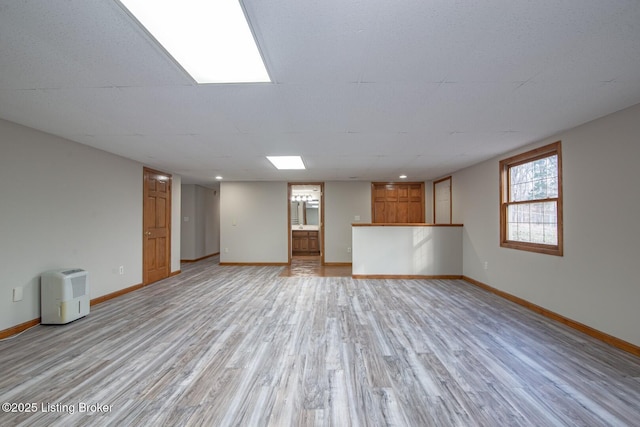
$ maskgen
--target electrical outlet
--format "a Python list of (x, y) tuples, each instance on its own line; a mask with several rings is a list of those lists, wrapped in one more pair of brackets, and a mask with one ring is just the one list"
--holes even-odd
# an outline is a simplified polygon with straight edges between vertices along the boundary
[(119, 274), (122, 275), (124, 274), (124, 266), (120, 265), (122, 266), (119, 266)]
[(488, 270), (488, 261), (485, 261), (484, 264), (484, 270)]
[(224, 252), (227, 253), (229, 252), (229, 249), (228, 248), (224, 248)]
[(351, 253), (351, 247), (347, 247), (347, 252), (350, 253)]
[(13, 302), (21, 301), (23, 298), (23, 289), (20, 285), (20, 287), (13, 288)]

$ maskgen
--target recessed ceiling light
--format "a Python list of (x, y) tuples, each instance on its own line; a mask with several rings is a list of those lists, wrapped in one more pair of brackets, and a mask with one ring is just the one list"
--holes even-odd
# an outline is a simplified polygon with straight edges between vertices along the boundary
[(266, 156), (267, 158), (277, 169), (282, 170), (306, 169), (301, 157), (299, 156)]
[(402, 179), (406, 179), (407, 177), (407, 175), (400, 175), (399, 178)]
[(185, 70), (199, 83), (222, 83), (271, 82), (240, 2), (236, 0), (168, 0), (160, 1), (138, 0), (119, 0), (126, 8)]
[(224, 178), (221, 176), (216, 176), (215, 179), (217, 180), (221, 180)]

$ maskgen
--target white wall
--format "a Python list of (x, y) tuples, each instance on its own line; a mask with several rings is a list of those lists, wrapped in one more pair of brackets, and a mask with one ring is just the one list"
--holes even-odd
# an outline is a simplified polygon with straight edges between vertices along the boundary
[(287, 182), (221, 182), (220, 190), (220, 262), (237, 263), (288, 263), (288, 217), (289, 201), (287, 195)]
[(219, 252), (220, 226), (219, 203), (219, 185), (214, 188), (207, 188), (197, 185), (182, 185), (181, 212), (182, 229), (181, 234), (181, 255), (183, 260), (195, 260)]
[(426, 181), (424, 185), (425, 185), (425, 223), (434, 223), (434, 214), (433, 209), (434, 211), (433, 200), (433, 181)]
[(356, 275), (429, 276), (462, 276), (462, 227), (422, 226), (356, 226), (352, 228), (353, 240), (353, 262), (352, 273)]
[(220, 187), (218, 183), (212, 188), (199, 187), (202, 194), (203, 204), (204, 246), (203, 256), (207, 256), (220, 252)]
[[(238, 262), (242, 263), (261, 262), (288, 262), (287, 219), (287, 211), (288, 207), (286, 182), (222, 182), (220, 189), (220, 244), (221, 262)], [(348, 249), (352, 247), (352, 237), (351, 224), (355, 222), (371, 223), (371, 182), (335, 181), (325, 182), (323, 200), (325, 217), (324, 221), (325, 263), (351, 263), (352, 257)], [(430, 217), (432, 192), (427, 182), (426, 201), (427, 217)], [(236, 225), (232, 225), (235, 217)], [(360, 216), (359, 221), (354, 218)]]
[(170, 268), (171, 272), (175, 272), (180, 271), (181, 267), (180, 261), (181, 259), (181, 222), (180, 218), (181, 204), (181, 177), (178, 175), (172, 174), (172, 191), (171, 198), (172, 196), (171, 223), (171, 259)]
[(181, 201), (181, 257), (185, 260), (190, 260), (197, 259), (196, 252), (196, 230), (195, 221), (196, 213), (195, 190), (196, 185), (190, 185), (182, 184), (181, 189), (182, 194)]
[[(9, 122), (0, 120), (0, 250), (0, 331), (40, 317), (39, 276), (45, 270), (64, 267), (78, 267), (88, 270), (92, 299), (142, 282), (142, 194), (143, 166), (139, 163)], [(179, 228), (174, 223), (172, 253), (172, 271), (179, 269)], [(173, 193), (174, 207), (174, 220), (179, 218), (180, 178), (174, 176), (174, 183), (179, 189)], [(12, 289), (23, 286), (24, 296), (22, 301), (12, 303)], [(118, 274), (118, 268), (124, 265), (124, 275)]]
[[(463, 250), (463, 274), (477, 280), (636, 345), (640, 345), (640, 282), (637, 267), (640, 256), (640, 193), (637, 173), (640, 156), (640, 105), (633, 107), (567, 131), (532, 145), (458, 172), (453, 176), (454, 222), (464, 223)], [(560, 257), (508, 249), (499, 247), (499, 160), (558, 140), (562, 141), (564, 207), (564, 256)], [(484, 261), (488, 262), (488, 270), (483, 268)]]
[[(353, 182), (326, 182), (324, 186), (325, 222), (325, 263), (352, 263), (352, 257), (348, 249), (352, 247), (352, 235), (351, 224), (355, 222), (371, 223), (371, 182)], [(360, 221), (356, 220), (355, 216), (360, 216)]]

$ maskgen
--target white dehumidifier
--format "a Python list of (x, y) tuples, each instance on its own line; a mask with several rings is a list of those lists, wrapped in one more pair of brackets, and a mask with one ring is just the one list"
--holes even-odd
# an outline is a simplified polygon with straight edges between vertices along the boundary
[(41, 276), (41, 324), (64, 324), (85, 316), (89, 314), (90, 309), (89, 288), (86, 270), (76, 268), (74, 269), (62, 269), (45, 272)]

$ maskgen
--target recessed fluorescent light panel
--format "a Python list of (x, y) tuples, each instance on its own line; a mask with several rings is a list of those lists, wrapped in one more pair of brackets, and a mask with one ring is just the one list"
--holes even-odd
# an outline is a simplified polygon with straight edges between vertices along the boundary
[(198, 83), (228, 83), (271, 82), (239, 0), (119, 0), (127, 9)]
[(267, 156), (267, 158), (277, 169), (281, 170), (302, 169), (306, 169), (301, 157), (299, 156)]

